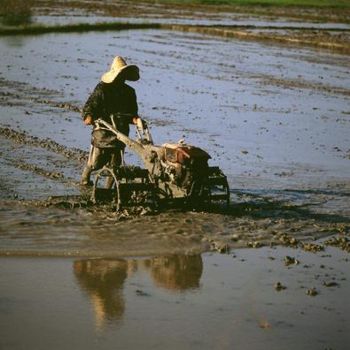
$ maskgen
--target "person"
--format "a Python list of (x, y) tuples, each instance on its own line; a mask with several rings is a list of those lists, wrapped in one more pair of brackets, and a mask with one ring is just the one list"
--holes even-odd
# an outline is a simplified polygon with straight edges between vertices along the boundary
[[(109, 71), (102, 75), (101, 80), (87, 100), (83, 108), (82, 114), (83, 120), (85, 125), (93, 125), (90, 151), (87, 163), (83, 171), (81, 178), (81, 184), (85, 186), (92, 185), (90, 178), (92, 171), (100, 169), (106, 164), (113, 168), (121, 164), (124, 149), (125, 145), (120, 142), (112, 132), (98, 128), (94, 123), (99, 118), (115, 126), (117, 130), (128, 136), (129, 132), (129, 124), (137, 124), (139, 121), (137, 100), (135, 90), (124, 82), (127, 81), (135, 81), (139, 80), (139, 68), (135, 65), (128, 65), (123, 57), (117, 55), (113, 61)], [(111, 178), (111, 182), (107, 187), (112, 185), (113, 181)]]

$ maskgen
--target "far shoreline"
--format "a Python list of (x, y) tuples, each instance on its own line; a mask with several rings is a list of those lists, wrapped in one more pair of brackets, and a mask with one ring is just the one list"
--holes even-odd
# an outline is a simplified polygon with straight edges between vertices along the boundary
[[(350, 41), (346, 39), (350, 29), (333, 28), (321, 29), (314, 27), (300, 27), (294, 28), (290, 26), (277, 26), (229, 25), (222, 26), (214, 25), (196, 25), (176, 24), (154, 23), (150, 22), (141, 23), (121, 22), (84, 23), (80, 23), (67, 25), (47, 25), (37, 24), (12, 27), (8, 26), (4, 27), (0, 27), (0, 37), (19, 35), (40, 35), (54, 33), (77, 33), (110, 31), (133, 30), (150, 30), (148, 29), (181, 31), (240, 40), (268, 42), (274, 44), (279, 44), (305, 46), (331, 50), (346, 54), (350, 52)], [(287, 33), (279, 33), (279, 31), (286, 31)], [(332, 36), (332, 31), (337, 34)], [(314, 34), (317, 30), (317, 35)]]

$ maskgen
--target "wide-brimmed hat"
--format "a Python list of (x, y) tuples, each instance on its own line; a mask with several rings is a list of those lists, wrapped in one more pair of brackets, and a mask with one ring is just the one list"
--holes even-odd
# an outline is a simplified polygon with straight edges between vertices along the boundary
[(102, 82), (107, 83), (112, 83), (116, 78), (119, 75), (123, 72), (125, 73), (125, 78), (126, 80), (135, 81), (139, 80), (139, 68), (135, 65), (128, 65), (125, 60), (125, 59), (120, 56), (116, 56), (113, 61), (110, 70), (104, 74), (103, 74), (101, 78)]

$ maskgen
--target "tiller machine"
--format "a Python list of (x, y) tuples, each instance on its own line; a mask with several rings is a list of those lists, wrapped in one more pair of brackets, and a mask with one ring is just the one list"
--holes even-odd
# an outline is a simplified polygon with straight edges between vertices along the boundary
[[(125, 165), (123, 156), (122, 165), (114, 168), (106, 166), (97, 171), (93, 187), (92, 196), (92, 202), (113, 201), (118, 211), (124, 207), (152, 205), (160, 208), (169, 204), (179, 202), (192, 208), (202, 208), (219, 201), (229, 204), (230, 194), (227, 179), (219, 167), (208, 166), (208, 161), (211, 157), (208, 153), (197, 147), (180, 142), (176, 144), (168, 143), (159, 146), (154, 144), (147, 123), (140, 119), (136, 127), (138, 137), (134, 140), (121, 133), (112, 125), (99, 118), (96, 122), (97, 127), (111, 132), (130, 150), (138, 155), (142, 162), (144, 167)], [(113, 183), (112, 187), (105, 188), (101, 185), (102, 179), (109, 176), (109, 184)], [(111, 178), (115, 181), (110, 182)]]

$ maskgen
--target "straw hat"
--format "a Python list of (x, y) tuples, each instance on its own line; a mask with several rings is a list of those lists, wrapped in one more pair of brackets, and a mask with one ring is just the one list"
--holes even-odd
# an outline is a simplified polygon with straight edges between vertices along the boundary
[(125, 71), (125, 79), (128, 80), (133, 81), (137, 81), (139, 78), (139, 68), (135, 65), (128, 65), (124, 59), (120, 56), (116, 56), (113, 61), (110, 70), (104, 74), (103, 74), (101, 78), (102, 82), (107, 83), (112, 83), (115, 79), (121, 72)]

